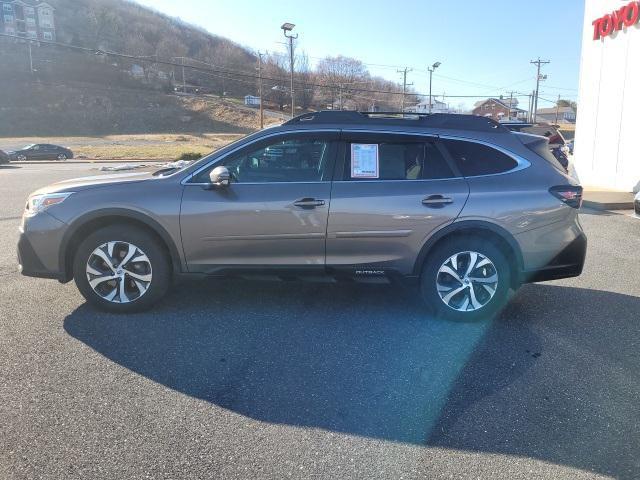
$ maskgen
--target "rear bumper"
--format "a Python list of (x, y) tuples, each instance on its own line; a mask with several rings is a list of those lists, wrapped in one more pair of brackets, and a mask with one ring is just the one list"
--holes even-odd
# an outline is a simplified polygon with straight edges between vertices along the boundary
[(582, 232), (543, 267), (531, 270), (526, 270), (521, 273), (521, 283), (539, 282), (579, 276), (582, 272), (586, 256), (587, 242), (586, 235)]

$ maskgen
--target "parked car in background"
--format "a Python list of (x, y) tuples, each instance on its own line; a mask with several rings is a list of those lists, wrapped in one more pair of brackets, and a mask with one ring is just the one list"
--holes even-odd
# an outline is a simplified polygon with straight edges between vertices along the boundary
[(67, 180), (41, 189), (28, 196), (17, 250), (23, 275), (75, 281), (84, 298), (103, 309), (123, 313), (148, 309), (167, 294), (174, 274), (220, 275), (256, 272), (280, 275), (330, 275), (337, 279), (381, 277), (415, 279), (421, 287), (416, 292), (439, 316), (459, 320), (483, 319), (497, 312), (508, 299), (508, 291), (526, 283), (581, 275), (586, 251), (586, 238), (577, 216), (583, 190), (550, 153), (546, 137), (514, 133), (489, 119), (475, 116), (438, 114), (408, 118), (386, 114), (326, 111), (301, 115), (278, 127), (261, 130), (185, 167), (148, 172)]
[(50, 144), (31, 144), (15, 151), (8, 152), (11, 160), (23, 161), (26, 160), (64, 160), (73, 158), (73, 154), (71, 150), (67, 148)]
[(639, 216), (640, 216), (640, 190), (636, 195), (634, 201), (634, 206), (635, 214)]
[(5, 164), (9, 163), (10, 159), (9, 155), (5, 152), (1, 150), (0, 151), (0, 164)]
[(574, 147), (574, 140), (569, 140), (566, 145), (568, 149), (569, 154), (573, 155)]

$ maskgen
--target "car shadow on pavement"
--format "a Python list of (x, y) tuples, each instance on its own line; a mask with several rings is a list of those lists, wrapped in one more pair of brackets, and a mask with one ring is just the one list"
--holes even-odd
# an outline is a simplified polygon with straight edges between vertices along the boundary
[(637, 322), (640, 298), (613, 293), (549, 285), (525, 285), (498, 319), (476, 323), (454, 323), (430, 317), (411, 287), (372, 285), (256, 282), (243, 280), (214, 280), (180, 284), (163, 304), (149, 313), (126, 316), (105, 314), (84, 304), (65, 319), (65, 330), (112, 361), (165, 386), (260, 421), (313, 428), (413, 444), (525, 456), (619, 476), (638, 463), (637, 420), (637, 380), (623, 385), (618, 377), (638, 371)]

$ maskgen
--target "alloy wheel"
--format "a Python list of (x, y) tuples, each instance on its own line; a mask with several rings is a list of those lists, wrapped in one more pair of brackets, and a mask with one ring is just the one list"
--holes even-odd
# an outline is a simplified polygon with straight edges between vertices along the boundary
[(127, 303), (137, 300), (145, 294), (151, 284), (152, 278), (152, 268), (149, 258), (140, 248), (128, 242), (122, 241), (111, 241), (98, 246), (89, 256), (86, 266), (86, 275), (90, 286), (96, 294), (105, 300), (114, 303)]
[(450, 256), (439, 268), (436, 278), (437, 291), (441, 299), (448, 307), (458, 311), (468, 312), (478, 310), (490, 302), (496, 292), (498, 285), (498, 272), (493, 262), (483, 254), (473, 251), (463, 251)]

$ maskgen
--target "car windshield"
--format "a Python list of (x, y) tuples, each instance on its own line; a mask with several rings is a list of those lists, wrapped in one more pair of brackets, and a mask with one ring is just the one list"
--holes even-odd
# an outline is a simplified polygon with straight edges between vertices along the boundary
[(25, 146), (21, 148), (23, 149), (27, 149), (31, 148), (35, 146), (35, 144), (27, 144), (29, 145), (25, 145)]

